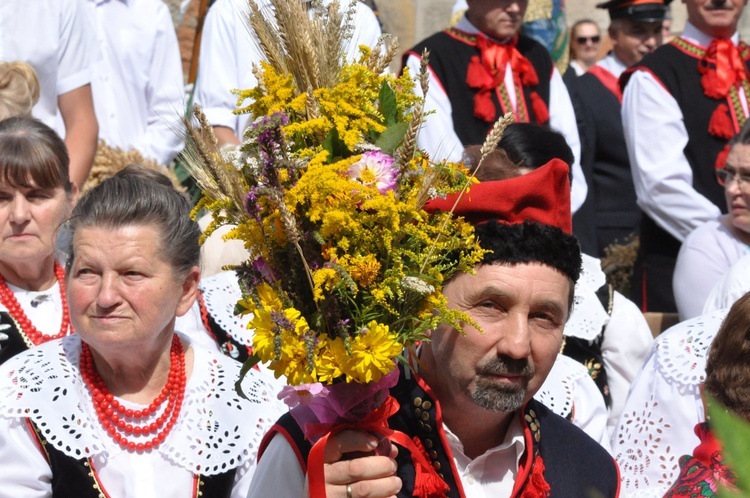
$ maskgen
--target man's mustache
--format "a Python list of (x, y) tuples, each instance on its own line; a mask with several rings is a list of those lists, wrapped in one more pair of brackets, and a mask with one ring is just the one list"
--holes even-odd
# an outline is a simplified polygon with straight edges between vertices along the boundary
[(480, 367), (478, 373), (481, 375), (492, 375), (496, 376), (509, 375), (516, 375), (528, 378), (532, 377), (535, 372), (534, 366), (530, 364), (527, 359), (516, 359), (505, 356), (501, 356), (490, 361)]

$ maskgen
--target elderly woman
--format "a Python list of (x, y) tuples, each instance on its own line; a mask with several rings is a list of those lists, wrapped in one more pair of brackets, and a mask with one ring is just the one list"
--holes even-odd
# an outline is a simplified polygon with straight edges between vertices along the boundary
[(678, 255), (673, 280), (673, 289), (680, 320), (699, 316), (713, 287), (737, 260), (750, 252), (750, 121), (742, 129), (729, 143), (729, 151), (724, 168), (717, 170), (718, 181), (724, 186), (728, 213), (705, 223), (690, 233), (683, 243)]
[(63, 287), (64, 269), (56, 262), (55, 247), (58, 227), (69, 216), (76, 193), (75, 187), (69, 180), (68, 170), (69, 160), (64, 143), (53, 130), (40, 122), (28, 117), (14, 117), (0, 121), (0, 244), (0, 364), (20, 352), (50, 340), (65, 336), (71, 332), (69, 314)]
[(194, 496), (245, 497), (253, 471), (257, 444), (265, 429), (283, 410), (273, 394), (276, 386), (260, 372), (251, 370), (245, 380), (244, 391), (251, 399), (240, 398), (233, 388), (241, 367), (237, 362), (195, 345), (174, 329), (176, 317), (187, 312), (195, 300), (199, 278), (199, 227), (189, 219), (190, 204), (162, 174), (131, 166), (88, 192), (78, 203), (69, 222), (70, 239), (67, 280), (71, 320), (77, 333), (18, 355), (0, 369), (0, 441), (0, 464), (3, 474), (0, 497), (98, 496), (179, 497)]

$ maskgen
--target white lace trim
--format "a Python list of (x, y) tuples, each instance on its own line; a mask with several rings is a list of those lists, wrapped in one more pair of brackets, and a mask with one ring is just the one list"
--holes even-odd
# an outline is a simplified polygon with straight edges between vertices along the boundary
[[(243, 390), (249, 400), (241, 399), (233, 388), (241, 367), (236, 361), (194, 346), (195, 361), (178, 422), (165, 441), (156, 451), (176, 465), (196, 474), (211, 475), (221, 473), (255, 459), (260, 442), (266, 431), (287, 409), (275, 398), (279, 387), (271, 378), (252, 370), (243, 382)], [(99, 454), (114, 455), (122, 451), (106, 433), (97, 420), (89, 393), (79, 374), (80, 338), (75, 335), (51, 342), (20, 354), (5, 363), (0, 370), (0, 418), (31, 418), (43, 433), (47, 441), (65, 454), (78, 459)]]
[(609, 321), (609, 316), (595, 292), (606, 283), (606, 277), (601, 268), (600, 260), (582, 253), (582, 270), (574, 292), (574, 303), (572, 312), (564, 329), (564, 335), (590, 341), (595, 339), (602, 332), (603, 328)]
[(680, 386), (680, 392), (697, 392), (701, 383), (705, 380), (705, 368), (707, 354), (711, 344), (726, 315), (727, 310), (721, 310), (682, 322), (659, 336), (656, 342), (656, 367), (664, 378)]
[(208, 312), (221, 328), (240, 344), (251, 347), (253, 338), (253, 331), (246, 328), (252, 315), (239, 317), (234, 314), (235, 306), (242, 296), (235, 272), (222, 272), (214, 276), (202, 280), (200, 285), (204, 298), (205, 305)]
[(573, 409), (577, 381), (589, 375), (587, 370), (583, 365), (568, 357), (559, 354), (547, 378), (540, 389), (534, 396), (536, 400), (542, 403), (555, 413), (563, 417), (569, 416)]

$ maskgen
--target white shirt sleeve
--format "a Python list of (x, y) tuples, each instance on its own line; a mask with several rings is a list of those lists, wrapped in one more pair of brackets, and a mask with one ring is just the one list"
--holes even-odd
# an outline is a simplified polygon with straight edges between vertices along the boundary
[(688, 142), (688, 134), (683, 121), (682, 113), (676, 101), (650, 73), (643, 71), (635, 71), (625, 89), (622, 108), (623, 127), (638, 203), (642, 210), (660, 226), (682, 242), (688, 234), (702, 223), (720, 215), (720, 209), (692, 187), (693, 178), (692, 171), (683, 151)]
[[(234, 89), (248, 88), (254, 86), (257, 82), (250, 70), (251, 65), (261, 60), (260, 52), (253, 44), (250, 33), (241, 21), (245, 14), (240, 10), (239, 3), (232, 0), (218, 0), (209, 10), (205, 20), (200, 49), (199, 68), (195, 89), (195, 101), (202, 106), (204, 112), (212, 125), (229, 127), (241, 140), (242, 136), (241, 121), (239, 116), (233, 114), (237, 101), (237, 96), (230, 92)], [(247, 74), (242, 73), (242, 67), (246, 68)], [(248, 55), (245, 61), (239, 62)], [(243, 81), (247, 77), (249, 81)]]
[(686, 320), (700, 315), (712, 289), (732, 266), (749, 248), (735, 238), (722, 226), (721, 221), (714, 220), (704, 224), (688, 236), (683, 243), (678, 254), (673, 279), (673, 289), (680, 320)]
[(270, 442), (258, 463), (248, 494), (248, 498), (285, 497), (304, 497), (308, 496), (306, 488), (306, 477), (300, 466), (299, 461), (294, 450), (284, 436), (277, 433)]
[(643, 365), (653, 341), (653, 335), (642, 313), (635, 304), (618, 292), (614, 292), (612, 313), (604, 332), (602, 344), (602, 355), (612, 401), (607, 422), (608, 434), (612, 433), (623, 410), (630, 386), (638, 371)]
[(0, 486), (0, 498), (50, 498), (52, 494), (51, 484), (52, 476), (52, 471), (25, 422), (20, 419), (0, 419), (0, 469), (2, 469), (2, 476)]
[(609, 435), (607, 431), (607, 412), (603, 397), (597, 386), (589, 375), (584, 375), (575, 381), (574, 406), (572, 422), (597, 442), (611, 454)]
[(168, 165), (174, 157), (183, 147), (182, 126), (181, 120), (185, 106), (183, 95), (183, 76), (181, 56), (175, 30), (168, 9), (163, 4), (159, 14), (158, 28), (152, 53), (146, 95), (148, 113), (145, 133), (140, 144), (132, 144), (146, 156), (156, 158), (161, 165)]
[(711, 312), (728, 308), (737, 300), (750, 290), (750, 253), (739, 259), (712, 289), (706, 301), (702, 314), (712, 313)]
[(58, 47), (57, 89), (57, 95), (66, 93), (91, 83), (92, 77), (91, 67), (92, 63), (89, 47), (95, 43), (95, 36), (93, 27), (89, 21), (80, 1), (76, 0), (68, 0), (61, 2), (63, 6), (61, 11), (60, 28), (60, 41)]
[(437, 161), (444, 159), (454, 162), (462, 161), (464, 147), (453, 128), (452, 107), (450, 101), (442, 85), (428, 65), (429, 85), (427, 95), (423, 97), (418, 80), (420, 68), (421, 53), (419, 57), (409, 54), (404, 67), (408, 67), (410, 74), (415, 80), (415, 93), (425, 99), (424, 106), (425, 115), (424, 122), (418, 133), (417, 142), (419, 148), (428, 153), (432, 160)]
[(550, 83), (550, 103), (549, 107), (550, 117), (549, 126), (563, 135), (574, 156), (574, 162), (571, 167), (572, 172), (571, 195), (571, 210), (574, 214), (582, 205), (586, 199), (588, 188), (581, 166), (581, 143), (574, 110), (570, 96), (560, 74), (554, 66)]

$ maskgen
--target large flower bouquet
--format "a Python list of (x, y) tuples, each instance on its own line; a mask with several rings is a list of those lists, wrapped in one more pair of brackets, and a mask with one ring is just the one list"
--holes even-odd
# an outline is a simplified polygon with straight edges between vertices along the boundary
[[(190, 127), (193, 160), (188, 166), (204, 194), (195, 211), (206, 209), (214, 215), (207, 232), (226, 224), (234, 226), (227, 237), (242, 240), (252, 257), (236, 269), (245, 298), (237, 306), (238, 312), (253, 314), (248, 327), (254, 329), (253, 354), (278, 376), (285, 376), (297, 401), (329, 398), (315, 416), (329, 428), (342, 421), (353, 423), (382, 406), (399, 360), (442, 322), (458, 328), (471, 320), (465, 314), (449, 308), (441, 291), (444, 283), (458, 272), (471, 272), (483, 255), (471, 225), (449, 213), (429, 213), (423, 208), (428, 200), (467, 189), (473, 180), (464, 165), (432, 161), (414, 145), (423, 116), (422, 104), (408, 72), (399, 77), (383, 72), (396, 50), (388, 38), (372, 49), (362, 47), (358, 62), (344, 63), (344, 43), (350, 34), (355, 2), (342, 10), (335, 1), (324, 7), (315, 3), (310, 14), (299, 0), (272, 0), (273, 12), (262, 12), (251, 2), (250, 25), (267, 58), (255, 71), (258, 86), (238, 92), (238, 113), (249, 113), (254, 117), (238, 150), (220, 152), (210, 126), (197, 108), (198, 125)], [(425, 66), (418, 78), (423, 95), (428, 89)], [(317, 433), (306, 434), (311, 441), (320, 437), (320, 424), (316, 422)], [(334, 402), (337, 385), (347, 392)], [(503, 132), (499, 129), (490, 134), (495, 144)]]

